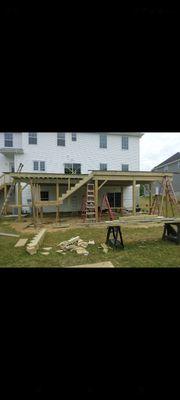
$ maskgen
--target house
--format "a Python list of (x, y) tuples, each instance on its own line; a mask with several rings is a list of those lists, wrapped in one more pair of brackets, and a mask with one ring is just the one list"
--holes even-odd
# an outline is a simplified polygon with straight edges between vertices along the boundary
[[(152, 171), (155, 172), (164, 172), (164, 176), (165, 175), (168, 173), (173, 173), (173, 180), (172, 182), (174, 191), (176, 195), (177, 199), (180, 199), (180, 152), (177, 152), (172, 156), (167, 159), (166, 160), (155, 167), (154, 167)], [(158, 192), (158, 190), (159, 186), (157, 184), (156, 186), (156, 192)]]
[[(88, 133), (84, 132), (78, 133), (72, 132), (62, 133), (43, 133), (28, 132), (24, 133), (0, 133), (0, 175), (6, 172), (15, 173), (20, 163), (24, 164), (22, 172), (37, 174), (65, 174), (70, 176), (85, 175), (89, 174), (93, 171), (120, 171), (124, 172), (133, 171), (139, 171), (139, 152), (141, 133)], [(120, 207), (132, 208), (132, 186), (119, 186), (110, 184), (110, 186), (103, 186), (101, 193), (101, 198), (104, 193), (108, 193), (110, 203), (113, 208)], [(82, 197), (86, 188), (82, 186), (79, 190), (62, 203), (62, 212), (81, 211)], [(40, 200), (49, 201), (55, 199), (56, 193), (56, 189), (49, 184), (41, 189)], [(22, 191), (22, 202), (24, 209), (31, 201), (31, 191), (29, 185)], [(11, 199), (12, 204), (17, 202), (17, 191)], [(65, 187), (61, 184), (60, 194), (66, 191)], [(45, 211), (52, 211), (52, 208), (45, 207)], [(1, 193), (1, 204), (4, 199)]]

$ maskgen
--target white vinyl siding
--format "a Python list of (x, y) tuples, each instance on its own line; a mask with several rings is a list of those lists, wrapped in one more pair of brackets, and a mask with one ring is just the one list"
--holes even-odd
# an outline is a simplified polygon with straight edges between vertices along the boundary
[(13, 134), (11, 133), (5, 133), (4, 136), (4, 147), (13, 147)]
[(164, 172), (168, 172), (168, 165), (166, 166), (164, 166)]
[(128, 150), (129, 148), (129, 140), (128, 136), (122, 136), (122, 149), (124, 150)]
[(65, 146), (65, 133), (57, 133), (57, 146)]
[(29, 144), (37, 145), (37, 133), (29, 133)]
[(107, 134), (100, 134), (100, 148), (107, 148)]

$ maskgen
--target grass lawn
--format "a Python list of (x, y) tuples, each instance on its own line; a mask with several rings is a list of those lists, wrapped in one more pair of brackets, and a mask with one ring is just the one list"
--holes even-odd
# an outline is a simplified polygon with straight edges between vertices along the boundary
[[(64, 267), (74, 265), (107, 261), (111, 261), (115, 267), (180, 267), (180, 246), (170, 242), (162, 241), (163, 226), (144, 228), (140, 227), (125, 227), (123, 224), (122, 231), (125, 249), (114, 251), (111, 248), (106, 255), (103, 250), (98, 248), (100, 244), (105, 242), (106, 236), (106, 228), (102, 227), (92, 228), (85, 227), (58, 231), (46, 234), (45, 238), (40, 250), (44, 247), (53, 247), (48, 256), (41, 255), (39, 251), (36, 255), (31, 256), (26, 252), (25, 248), (13, 248), (19, 238), (4, 237), (0, 236), (0, 266), (7, 267)], [(55, 252), (57, 243), (78, 235), (85, 240), (95, 239), (95, 245), (89, 245), (87, 249), (89, 252), (89, 256), (78, 255), (74, 252), (68, 252), (64, 255)], [(10, 221), (0, 221), (0, 231), (6, 232), (17, 233), (12, 229)], [(22, 233), (20, 237), (27, 238), (32, 238), (33, 234)]]

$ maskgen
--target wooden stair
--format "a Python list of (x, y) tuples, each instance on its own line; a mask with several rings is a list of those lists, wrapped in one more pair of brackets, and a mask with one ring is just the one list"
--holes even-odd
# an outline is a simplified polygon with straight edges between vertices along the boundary
[(61, 197), (59, 197), (59, 203), (62, 204), (65, 199), (66, 199), (73, 194), (80, 188), (85, 184), (91, 180), (93, 176), (93, 173), (90, 174), (84, 178), (74, 185), (71, 189), (66, 191), (66, 193), (63, 193)]

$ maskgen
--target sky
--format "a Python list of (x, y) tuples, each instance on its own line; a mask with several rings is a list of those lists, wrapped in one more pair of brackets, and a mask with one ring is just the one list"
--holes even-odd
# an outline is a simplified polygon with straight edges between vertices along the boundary
[(164, 161), (168, 158), (175, 154), (175, 153), (180, 152), (180, 133), (165, 132), (167, 133), (160, 132), (156, 133), (156, 132), (151, 133), (147, 132), (149, 133), (144, 133), (143, 137), (140, 140), (140, 169), (143, 171), (149, 171), (157, 165)]

